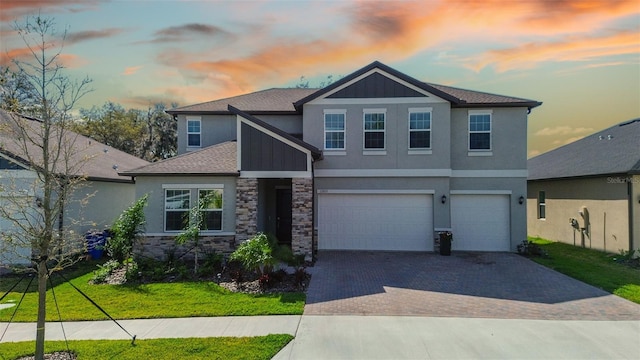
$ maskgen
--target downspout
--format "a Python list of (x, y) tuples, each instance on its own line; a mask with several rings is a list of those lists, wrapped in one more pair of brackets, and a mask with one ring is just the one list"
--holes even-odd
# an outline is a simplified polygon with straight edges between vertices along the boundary
[(316, 188), (314, 171), (315, 169), (315, 160), (312, 159), (311, 167), (312, 191), (312, 229), (311, 233), (312, 239), (312, 259), (314, 259), (317, 254), (317, 244), (316, 223), (316, 218), (317, 214), (316, 205)]
[[(628, 219), (629, 227), (628, 225), (629, 234), (628, 238), (629, 244), (629, 251), (632, 255), (634, 251), (633, 245), (633, 241), (634, 229), (633, 225), (634, 221), (633, 213), (634, 209), (633, 200), (633, 180), (632, 176), (630, 181), (627, 181), (628, 201)], [(631, 176), (633, 175), (628, 175)]]

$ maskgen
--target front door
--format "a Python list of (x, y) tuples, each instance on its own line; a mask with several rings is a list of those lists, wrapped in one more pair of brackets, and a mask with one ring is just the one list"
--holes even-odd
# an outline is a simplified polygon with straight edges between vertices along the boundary
[(292, 193), (291, 189), (276, 189), (276, 236), (280, 244), (285, 244), (290, 245), (291, 243), (292, 209)]

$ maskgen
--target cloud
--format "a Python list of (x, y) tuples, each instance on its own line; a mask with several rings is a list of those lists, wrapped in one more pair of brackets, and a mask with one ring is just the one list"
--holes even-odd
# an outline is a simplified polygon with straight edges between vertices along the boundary
[(589, 128), (583, 127), (573, 128), (569, 126), (559, 126), (555, 127), (546, 127), (533, 134), (539, 136), (548, 136), (567, 135), (587, 133), (593, 132), (594, 128)]
[(178, 42), (191, 40), (195, 37), (205, 37), (209, 39), (216, 36), (222, 38), (226, 38), (232, 36), (229, 32), (219, 27), (211, 25), (196, 23), (191, 23), (178, 26), (172, 26), (156, 31), (153, 39), (148, 42), (155, 43)]
[(532, 150), (528, 152), (528, 158), (531, 158), (536, 156), (542, 153), (540, 152), (542, 151), (536, 150)]
[(583, 136), (574, 136), (576, 137), (572, 137), (564, 139), (557, 140), (552, 143), (555, 145), (564, 145), (572, 143), (585, 137)]
[(122, 74), (123, 75), (127, 76), (132, 75), (138, 72), (142, 67), (143, 66), (134, 66), (125, 68)]
[(0, 20), (3, 21), (12, 20), (27, 15), (31, 15), (41, 13), (68, 12), (79, 12), (94, 9), (100, 4), (94, 0), (58, 0), (54, 1), (48, 0), (2, 0), (0, 3)]
[(121, 28), (108, 28), (110, 29), (98, 30), (94, 30), (84, 31), (72, 33), (68, 33), (66, 37), (66, 43), (70, 44), (74, 44), (79, 42), (92, 40), (95, 39), (106, 38), (118, 35), (125, 30)]
[(0, 66), (9, 66), (14, 59), (19, 60), (26, 59), (32, 56), (31, 51), (27, 47), (23, 48), (19, 48), (11, 49), (5, 52), (0, 52)]
[(583, 61), (618, 55), (633, 54), (640, 53), (640, 43), (637, 32), (627, 30), (601, 36), (586, 35), (574, 36), (569, 36), (559, 41), (551, 42), (532, 42), (519, 46), (507, 49), (489, 51), (482, 56), (480, 61), (473, 66), (477, 71), (488, 66), (494, 66), (498, 72), (504, 72), (509, 70), (525, 68), (532, 68), (543, 62)]

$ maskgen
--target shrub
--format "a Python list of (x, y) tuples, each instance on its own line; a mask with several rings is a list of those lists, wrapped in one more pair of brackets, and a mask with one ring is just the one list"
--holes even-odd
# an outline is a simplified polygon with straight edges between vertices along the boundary
[(148, 195), (144, 195), (131, 206), (122, 213), (114, 223), (111, 230), (111, 238), (106, 245), (106, 249), (109, 256), (119, 262), (123, 262), (127, 259), (131, 257), (134, 243), (143, 231), (145, 221), (144, 208), (146, 206)]
[(241, 243), (236, 250), (231, 254), (230, 259), (241, 263), (244, 268), (251, 271), (256, 271), (260, 275), (270, 272), (271, 268), (278, 262), (272, 255), (272, 249), (266, 235), (262, 233), (258, 233), (257, 235)]
[(533, 242), (525, 239), (522, 243), (517, 246), (517, 252), (521, 255), (529, 257), (546, 257), (547, 253), (537, 244)]
[(93, 275), (90, 281), (95, 284), (99, 284), (104, 283), (112, 272), (120, 266), (120, 263), (114, 259), (108, 261), (101, 265), (97, 265), (98, 269), (94, 271)]

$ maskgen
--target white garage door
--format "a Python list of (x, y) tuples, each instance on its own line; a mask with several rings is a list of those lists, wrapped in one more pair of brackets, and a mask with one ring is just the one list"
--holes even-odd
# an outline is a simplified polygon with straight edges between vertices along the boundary
[(318, 199), (318, 249), (323, 250), (391, 250), (414, 251), (433, 251), (433, 199), (432, 195), (418, 194), (319, 194)]
[(453, 240), (452, 250), (483, 251), (510, 251), (510, 226), (509, 195), (451, 195), (451, 209)]

